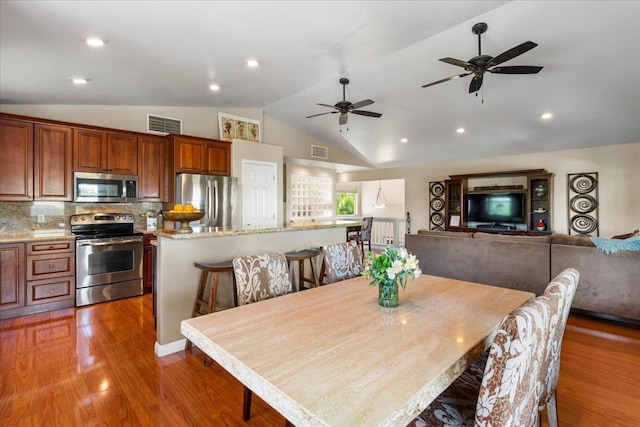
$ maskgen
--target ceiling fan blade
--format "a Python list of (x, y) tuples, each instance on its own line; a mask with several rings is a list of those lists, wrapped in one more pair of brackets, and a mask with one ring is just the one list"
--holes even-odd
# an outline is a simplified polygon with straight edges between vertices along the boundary
[(332, 112), (327, 112), (311, 115), (310, 116), (306, 116), (306, 118), (311, 118), (328, 114), (334, 114), (338, 112), (339, 111), (330, 111)]
[(469, 87), (469, 93), (477, 92), (481, 87), (482, 85), (483, 80), (483, 76), (484, 75), (480, 74), (479, 75), (475, 75), (472, 80)]
[(503, 67), (497, 67), (487, 70), (492, 73), (511, 74), (535, 74), (539, 72), (543, 67), (539, 66), (505, 66)]
[(347, 122), (348, 118), (348, 114), (346, 113), (342, 113), (339, 118), (339, 125), (345, 125)]
[(373, 117), (378, 118), (382, 116), (382, 114), (374, 112), (367, 111), (361, 110), (352, 110), (351, 113), (364, 116)]
[(438, 84), (448, 81), (467, 76), (473, 73), (466, 73), (462, 74), (453, 76), (443, 79), (427, 84), (423, 85), (422, 87), (424, 88)]
[(527, 41), (513, 48), (508, 50), (497, 56), (491, 59), (488, 65), (489, 66), (497, 65), (507, 61), (520, 55), (532, 49), (538, 45), (531, 41)]
[(364, 107), (370, 105), (374, 103), (374, 101), (370, 99), (368, 99), (352, 104), (351, 107), (352, 109), (356, 109)]
[(332, 105), (325, 104), (321, 103), (317, 103), (316, 105), (323, 106), (335, 109), (339, 109), (336, 106)]
[(448, 57), (444, 58), (440, 58), (439, 60), (446, 63), (453, 65), (462, 67), (464, 68), (469, 67), (473, 67), (473, 65), (468, 62)]

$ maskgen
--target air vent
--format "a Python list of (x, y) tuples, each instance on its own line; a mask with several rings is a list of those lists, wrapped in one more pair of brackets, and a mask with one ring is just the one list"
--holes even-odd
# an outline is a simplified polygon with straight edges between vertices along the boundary
[(147, 114), (147, 128), (149, 132), (165, 134), (181, 134), (182, 122), (180, 119), (171, 118), (153, 115)]
[(311, 157), (316, 158), (324, 159), (328, 159), (328, 151), (327, 147), (312, 145), (311, 148)]

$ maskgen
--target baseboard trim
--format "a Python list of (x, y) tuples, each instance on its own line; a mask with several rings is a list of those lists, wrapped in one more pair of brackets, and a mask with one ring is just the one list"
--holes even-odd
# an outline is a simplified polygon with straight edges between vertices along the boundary
[(186, 339), (182, 339), (170, 343), (161, 345), (156, 341), (154, 348), (154, 351), (157, 357), (162, 357), (179, 352), (184, 350), (186, 341)]

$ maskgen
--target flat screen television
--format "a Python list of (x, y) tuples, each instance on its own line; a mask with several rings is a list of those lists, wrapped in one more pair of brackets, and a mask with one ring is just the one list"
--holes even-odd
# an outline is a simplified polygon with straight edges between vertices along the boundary
[(466, 221), (479, 222), (504, 223), (525, 223), (525, 193), (485, 193), (483, 194), (468, 194), (466, 197), (467, 201), (466, 205), (467, 211)]

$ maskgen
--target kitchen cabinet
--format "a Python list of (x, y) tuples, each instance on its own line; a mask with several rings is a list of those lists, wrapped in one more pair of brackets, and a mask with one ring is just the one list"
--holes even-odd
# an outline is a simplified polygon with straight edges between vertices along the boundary
[(0, 244), (0, 318), (5, 318), (2, 315), (4, 311), (23, 307), (25, 303), (25, 243), (13, 243), (11, 244)]
[(0, 160), (0, 201), (19, 201), (42, 200), (71, 201), (73, 196), (72, 149), (72, 131), (70, 127), (7, 119), (0, 119), (0, 149), (3, 154)]
[(73, 301), (75, 297), (75, 242), (71, 240), (55, 241), (31, 242), (27, 243), (27, 265), (26, 277), (27, 281), (26, 306), (32, 306), (47, 303), (62, 301)]
[(128, 175), (138, 175), (138, 145), (137, 136), (133, 134), (105, 132), (99, 130), (76, 128), (74, 132), (74, 171), (83, 172), (106, 173)]
[(72, 143), (72, 128), (68, 127), (45, 124), (35, 124), (34, 132), (34, 200), (73, 201), (73, 196)]
[(24, 201), (33, 200), (33, 124), (28, 122), (1, 118), (0, 123), (0, 163), (0, 201)]
[(153, 284), (153, 246), (151, 243), (152, 241), (157, 240), (157, 236), (150, 234), (145, 234), (143, 240), (143, 285), (144, 293), (152, 292)]
[(166, 189), (167, 185), (167, 177), (166, 152), (168, 143), (165, 138), (150, 136), (138, 137), (138, 197), (139, 201), (165, 201), (167, 193)]
[(171, 146), (173, 157), (173, 167), (175, 173), (183, 173), (206, 174), (230, 176), (230, 143), (226, 142), (182, 135), (170, 135), (169, 139)]

